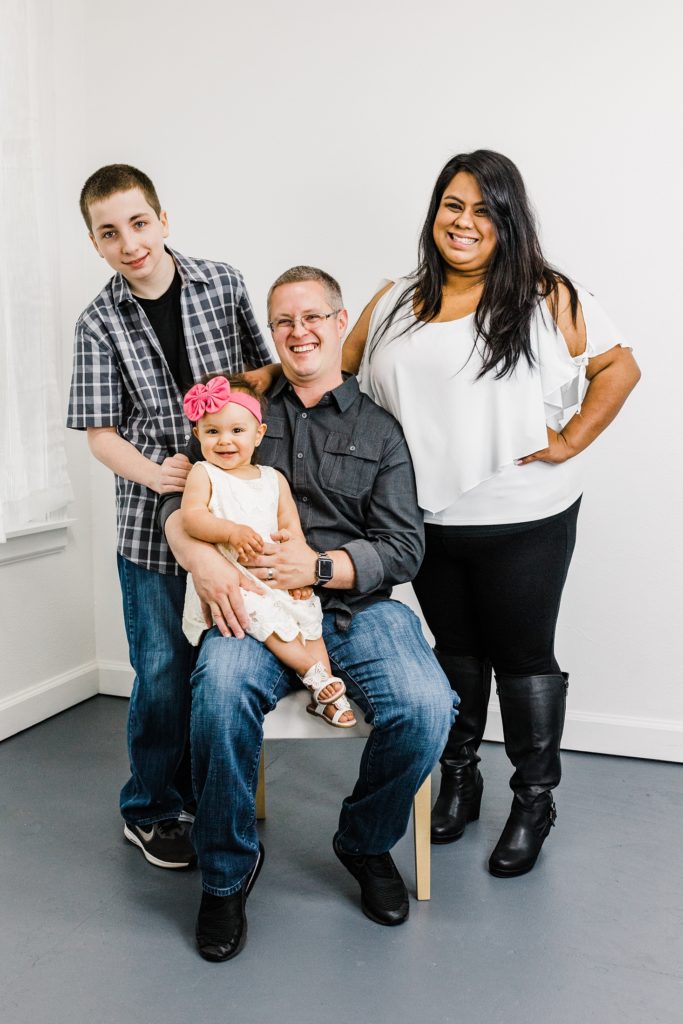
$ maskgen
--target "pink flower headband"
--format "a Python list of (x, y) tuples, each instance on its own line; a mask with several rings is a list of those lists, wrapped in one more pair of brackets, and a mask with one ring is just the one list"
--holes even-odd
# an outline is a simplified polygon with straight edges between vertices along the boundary
[(185, 395), (183, 406), (184, 411), (189, 420), (195, 423), (205, 414), (217, 412), (229, 403), (240, 405), (253, 414), (260, 424), (262, 420), (261, 406), (257, 399), (248, 394), (231, 389), (229, 381), (224, 376), (217, 376), (210, 379), (207, 384), (197, 383)]

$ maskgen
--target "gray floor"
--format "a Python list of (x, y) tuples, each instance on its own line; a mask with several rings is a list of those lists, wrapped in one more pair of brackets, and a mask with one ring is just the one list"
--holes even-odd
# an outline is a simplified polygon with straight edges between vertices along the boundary
[[(200, 886), (198, 873), (174, 873), (153, 868), (122, 838), (116, 796), (125, 772), (124, 736), (126, 701), (100, 696), (0, 745), (0, 907), (0, 1019), (4, 1024), (232, 1022), (236, 1024), (458, 1022), (647, 1024), (683, 1022), (683, 813), (683, 771), (679, 765), (567, 753), (557, 824), (533, 873), (518, 879), (498, 880), (486, 873), (485, 862), (508, 811), (507, 766), (501, 746), (490, 744), (484, 750), (486, 787), (481, 818), (456, 845), (432, 849), (432, 901), (411, 904), (410, 921), (398, 929), (379, 928), (359, 913), (356, 883), (339, 868), (330, 850), (340, 797), (351, 790), (360, 743), (272, 742), (268, 750), (269, 816), (261, 831), (267, 854), (263, 871), (249, 902), (249, 941), (243, 954), (227, 965), (208, 965), (195, 954), (192, 933)], [(409, 886), (413, 887), (412, 841), (407, 837), (394, 853)]]

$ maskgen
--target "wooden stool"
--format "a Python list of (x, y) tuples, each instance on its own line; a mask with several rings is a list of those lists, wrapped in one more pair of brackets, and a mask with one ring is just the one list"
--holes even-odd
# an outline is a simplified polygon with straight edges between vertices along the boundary
[[(258, 821), (266, 818), (264, 751), (266, 741), (277, 739), (356, 739), (370, 735), (371, 727), (364, 722), (362, 713), (354, 706), (358, 723), (353, 729), (332, 729), (306, 713), (305, 707), (310, 701), (310, 695), (302, 690), (289, 694), (280, 700), (276, 708), (266, 715), (264, 725), (264, 747), (261, 752), (256, 799), (256, 814)], [(414, 797), (413, 814), (415, 853), (416, 899), (421, 900), (430, 900), (430, 826), (431, 804), (431, 779), (429, 775)]]

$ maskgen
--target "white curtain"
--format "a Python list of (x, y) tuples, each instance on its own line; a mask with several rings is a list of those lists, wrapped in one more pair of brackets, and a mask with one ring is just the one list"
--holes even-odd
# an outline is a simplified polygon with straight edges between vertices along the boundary
[(57, 275), (54, 203), (50, 202), (50, 167), (53, 145), (45, 112), (50, 102), (51, 5), (32, 0), (0, 0), (1, 21), (0, 36), (0, 544), (8, 532), (50, 519), (73, 498), (66, 468), (63, 416), (59, 398), (58, 371), (60, 366), (56, 293)]

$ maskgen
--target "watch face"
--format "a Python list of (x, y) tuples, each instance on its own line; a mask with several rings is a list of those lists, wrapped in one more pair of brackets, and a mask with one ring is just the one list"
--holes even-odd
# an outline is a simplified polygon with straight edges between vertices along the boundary
[(322, 582), (332, 581), (333, 575), (333, 558), (320, 556), (317, 561), (317, 572), (318, 580)]

